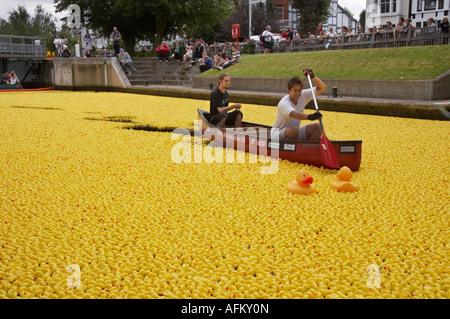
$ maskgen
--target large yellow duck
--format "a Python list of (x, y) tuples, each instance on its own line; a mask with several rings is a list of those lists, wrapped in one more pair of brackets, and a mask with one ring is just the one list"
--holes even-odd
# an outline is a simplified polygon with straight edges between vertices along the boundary
[(352, 171), (346, 166), (343, 166), (339, 171), (337, 174), (338, 180), (332, 182), (331, 184), (331, 188), (336, 190), (339, 192), (354, 192), (358, 190), (359, 186), (350, 181), (352, 179), (353, 175)]
[(313, 181), (313, 179), (309, 173), (305, 170), (301, 170), (296, 176), (296, 178), (291, 180), (288, 184), (287, 186), (287, 190), (292, 193), (299, 194), (305, 194), (305, 195), (313, 193), (317, 193), (317, 190), (313, 187), (311, 185)]

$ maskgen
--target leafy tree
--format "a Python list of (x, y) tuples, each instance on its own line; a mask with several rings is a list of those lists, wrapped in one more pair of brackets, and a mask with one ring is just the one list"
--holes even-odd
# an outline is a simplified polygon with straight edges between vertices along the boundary
[(313, 1), (309, 0), (292, 0), (292, 7), (298, 10), (300, 15), (299, 20), (299, 31), (302, 37), (309, 32), (316, 34), (319, 23), (324, 23), (329, 16), (329, 12), (331, 1), (329, 0), (317, 0)]
[(51, 14), (45, 11), (42, 7), (42, 5), (37, 5), (34, 12), (34, 17), (29, 14), (24, 6), (18, 5), (17, 10), (13, 9), (9, 14), (8, 20), (0, 19), (0, 33), (12, 35), (31, 36), (38, 36), (45, 39), (48, 50), (53, 50), (53, 39), (56, 32), (56, 18)]
[(147, 39), (155, 43), (160, 43), (162, 39), (175, 34), (192, 34), (203, 25), (214, 25), (217, 21), (221, 21), (229, 15), (231, 8), (230, 0), (216, 0), (212, 2), (208, 0), (155, 0), (151, 1), (145, 0), (54, 0), (58, 11), (63, 11), (71, 4), (78, 4), (82, 11), (82, 21), (88, 28), (97, 30), (104, 36), (109, 36), (114, 26), (120, 31), (124, 46), (130, 54), (134, 53), (136, 41)]
[(366, 13), (366, 10), (363, 10), (360, 14), (360, 21), (361, 29), (364, 30), (365, 30)]

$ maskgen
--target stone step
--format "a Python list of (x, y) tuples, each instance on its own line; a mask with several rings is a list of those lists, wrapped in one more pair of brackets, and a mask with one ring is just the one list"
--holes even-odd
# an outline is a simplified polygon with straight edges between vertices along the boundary
[(140, 75), (136, 75), (132, 74), (128, 76), (129, 81), (130, 80), (139, 80), (146, 81), (155, 79), (160, 80), (171, 80), (188, 81), (192, 81), (192, 79), (191, 77), (183, 76), (179, 76), (175, 75), (171, 76), (165, 75), (167, 76), (154, 76)]
[(165, 80), (163, 80), (151, 79), (153, 80), (146, 81), (134, 80), (130, 80), (130, 84), (133, 85), (159, 85), (178, 86), (192, 86), (192, 83), (188, 81)]

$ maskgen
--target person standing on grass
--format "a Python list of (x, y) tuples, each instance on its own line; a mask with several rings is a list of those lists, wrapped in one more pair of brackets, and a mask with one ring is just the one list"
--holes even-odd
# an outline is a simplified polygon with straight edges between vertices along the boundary
[(317, 95), (321, 93), (326, 89), (326, 85), (319, 79), (315, 77), (313, 71), (309, 69), (303, 69), (305, 76), (310, 75), (311, 79), (316, 85), (316, 87), (307, 89), (303, 89), (303, 84), (301, 79), (297, 77), (291, 78), (287, 84), (288, 94), (279, 101), (277, 108), (277, 118), (271, 130), (271, 139), (285, 140), (283, 139), (294, 140), (319, 141), (321, 138), (321, 127), (319, 123), (308, 124), (300, 127), (302, 120), (314, 121), (323, 117), (319, 111), (308, 115), (304, 111), (305, 107), (313, 98), (313, 94)]
[[(227, 74), (224, 73), (219, 75), (218, 82), (218, 86), (211, 92), (210, 97), (210, 111), (209, 122), (220, 127), (230, 126), (239, 127), (242, 125), (242, 119), (243, 115), (241, 111), (241, 104), (237, 103), (230, 106), (228, 105), (229, 103), (228, 91), (231, 81), (231, 77)], [(234, 111), (228, 112), (234, 109)]]
[(263, 32), (261, 36), (263, 44), (264, 50), (264, 54), (270, 53), (272, 48), (272, 39), (274, 36), (274, 35), (271, 31), (271, 27), (269, 24), (267, 27), (266, 25), (266, 30)]

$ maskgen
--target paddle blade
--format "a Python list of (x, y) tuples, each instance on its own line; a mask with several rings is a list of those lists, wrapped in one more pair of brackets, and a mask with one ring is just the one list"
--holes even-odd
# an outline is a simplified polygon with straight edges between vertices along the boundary
[(320, 143), (321, 151), (323, 160), (325, 165), (331, 168), (338, 169), (340, 168), (340, 165), (337, 156), (336, 152), (332, 144), (325, 134), (324, 130), (323, 132), (322, 130), (322, 137)]

